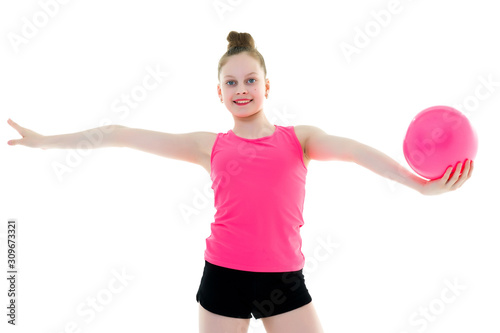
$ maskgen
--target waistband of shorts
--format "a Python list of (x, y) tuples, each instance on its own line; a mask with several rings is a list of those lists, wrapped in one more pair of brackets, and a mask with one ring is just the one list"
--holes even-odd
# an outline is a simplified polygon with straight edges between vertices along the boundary
[(268, 276), (281, 274), (286, 273), (293, 273), (298, 274), (296, 273), (302, 274), (303, 270), (304, 269), (297, 270), (297, 271), (275, 272), (261, 272), (247, 271), (234, 269), (221, 266), (213, 264), (205, 260), (205, 265), (208, 269), (221, 271), (228, 272), (243, 274), (256, 275), (268, 275)]

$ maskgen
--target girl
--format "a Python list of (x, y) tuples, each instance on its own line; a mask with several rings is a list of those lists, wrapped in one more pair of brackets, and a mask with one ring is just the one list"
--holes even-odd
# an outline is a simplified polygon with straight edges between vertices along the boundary
[(307, 167), (311, 160), (338, 160), (354, 162), (380, 175), (397, 181), (425, 195), (435, 195), (458, 189), (472, 175), (473, 161), (458, 164), (454, 172), (449, 167), (441, 179), (430, 181), (419, 178), (386, 155), (366, 145), (350, 139), (329, 135), (316, 126), (281, 126), (270, 124), (263, 111), (264, 99), (268, 98), (270, 86), (263, 57), (257, 50), (250, 34), (231, 31), (228, 36), (228, 50), (220, 59), (218, 69), (218, 96), (234, 118), (234, 127), (225, 133), (199, 132), (172, 134), (114, 125), (71, 134), (44, 136), (20, 126), (9, 119), (8, 123), (24, 138), (9, 141), (9, 144), (45, 149), (56, 148), (74, 148), (92, 132), (98, 130), (103, 133), (102, 141), (93, 147), (128, 147), (170, 158), (198, 164), (210, 174), (214, 189), (215, 220), (211, 225), (211, 234), (206, 240), (205, 265), (196, 299), (199, 304), (199, 328), (202, 333), (247, 332), (251, 316), (261, 318), (268, 333), (318, 333), (323, 331), (302, 274), (305, 260), (301, 250), (300, 228), (304, 222), (302, 218)]

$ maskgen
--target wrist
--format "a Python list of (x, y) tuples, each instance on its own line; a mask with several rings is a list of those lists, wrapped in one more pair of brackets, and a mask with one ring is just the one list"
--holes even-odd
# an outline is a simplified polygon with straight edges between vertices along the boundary
[(406, 174), (405, 179), (406, 180), (404, 184), (405, 185), (415, 190), (421, 194), (425, 194), (425, 189), (426, 185), (428, 182), (427, 180), (417, 176), (409, 171), (409, 170), (404, 169)]
[(415, 176), (416, 180), (416, 184), (415, 189), (421, 194), (426, 195), (425, 189), (428, 182), (429, 181), (422, 178), (418, 177)]
[(44, 136), (42, 134), (38, 140), (38, 143), (37, 148), (44, 149), (48, 149), (52, 148), (53, 141), (53, 137), (51, 136)]

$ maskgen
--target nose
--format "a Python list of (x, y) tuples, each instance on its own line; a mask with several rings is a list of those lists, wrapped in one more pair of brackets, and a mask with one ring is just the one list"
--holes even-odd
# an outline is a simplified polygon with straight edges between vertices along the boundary
[(246, 87), (240, 85), (240, 87), (238, 87), (238, 89), (236, 93), (239, 94), (247, 94), (248, 92), (246, 88)]

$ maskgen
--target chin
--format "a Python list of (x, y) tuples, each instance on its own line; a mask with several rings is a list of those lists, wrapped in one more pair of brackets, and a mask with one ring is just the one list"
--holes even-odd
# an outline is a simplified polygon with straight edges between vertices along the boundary
[(249, 117), (258, 113), (260, 111), (253, 111), (249, 112), (231, 112), (233, 116), (241, 118), (244, 118)]

